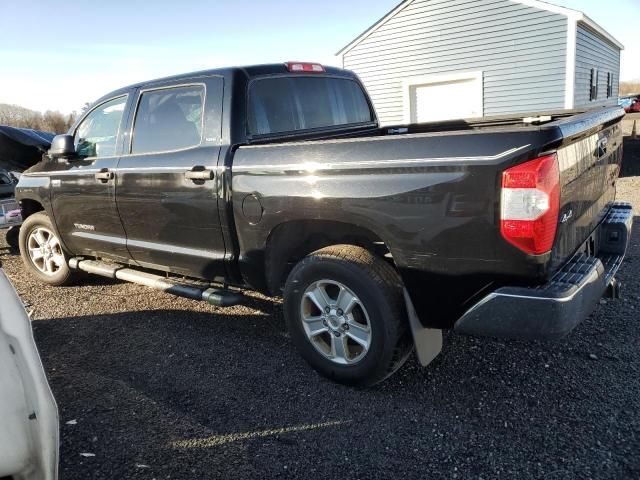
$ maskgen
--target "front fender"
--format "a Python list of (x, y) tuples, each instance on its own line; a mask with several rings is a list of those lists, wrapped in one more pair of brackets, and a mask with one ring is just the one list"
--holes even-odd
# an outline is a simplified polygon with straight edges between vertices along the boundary
[[(28, 173), (24, 173), (21, 177), (15, 191), (15, 195), (16, 199), (22, 206), (25, 201), (31, 201), (40, 204), (53, 221), (53, 214), (51, 206), (51, 180), (49, 176), (39, 175), (32, 175)], [(23, 211), (23, 219), (30, 213)]]

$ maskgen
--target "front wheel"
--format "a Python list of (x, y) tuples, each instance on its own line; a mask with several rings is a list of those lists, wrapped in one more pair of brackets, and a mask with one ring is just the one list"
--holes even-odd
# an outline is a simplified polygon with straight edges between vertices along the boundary
[(19, 236), (19, 242), (20, 252), (25, 266), (30, 273), (41, 281), (49, 285), (56, 286), (66, 285), (72, 282), (73, 276), (68, 266), (66, 257), (59, 238), (49, 217), (44, 212), (38, 212), (28, 217), (21, 226)]
[(362, 248), (350, 245), (336, 245), (313, 252), (298, 264), (289, 275), (284, 292), (284, 305), (287, 324), (293, 340), (305, 360), (322, 375), (341, 383), (360, 386), (371, 386), (385, 379), (397, 370), (407, 359), (413, 348), (404, 303), (401, 280), (396, 272), (389, 264)]

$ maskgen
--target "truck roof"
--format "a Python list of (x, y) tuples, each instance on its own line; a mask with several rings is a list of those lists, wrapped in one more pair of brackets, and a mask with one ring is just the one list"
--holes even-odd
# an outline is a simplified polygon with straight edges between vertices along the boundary
[[(133, 88), (138, 88), (151, 85), (162, 82), (193, 78), (203, 76), (219, 75), (227, 77), (231, 77), (238, 74), (243, 75), (248, 79), (254, 77), (268, 75), (287, 74), (292, 73), (288, 70), (287, 63), (282, 63), (242, 66), (203, 70), (154, 79), (133, 84), (126, 86), (108, 93), (96, 101), (92, 105), (126, 92)], [(326, 74), (348, 78), (354, 78), (357, 76), (353, 72), (339, 68), (323, 65)]]

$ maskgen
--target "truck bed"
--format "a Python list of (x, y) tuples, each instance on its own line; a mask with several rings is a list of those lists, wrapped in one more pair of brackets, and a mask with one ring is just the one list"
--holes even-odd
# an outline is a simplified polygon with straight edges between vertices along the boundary
[[(440, 290), (439, 301), (450, 304), (441, 311), (452, 312), (454, 305), (467, 305), (481, 294), (505, 284), (529, 285), (546, 281), (572, 256), (604, 218), (615, 197), (615, 182), (620, 168), (622, 136), (620, 122), (624, 112), (616, 107), (584, 112), (545, 113), (552, 119), (539, 125), (523, 123), (522, 116), (390, 127), (374, 131), (345, 133), (346, 138), (332, 138), (242, 146), (235, 153), (232, 170), (233, 205), (241, 258), (250, 264), (252, 252), (262, 251), (272, 231), (284, 222), (303, 222), (310, 219), (356, 225), (367, 231), (387, 247), (408, 288), (414, 292), (427, 288)], [(550, 152), (557, 152), (560, 167), (561, 193), (560, 213), (567, 218), (559, 225), (552, 253), (535, 256), (527, 255), (506, 242), (501, 236), (499, 226), (501, 177), (505, 169)], [(258, 225), (247, 221), (241, 206), (248, 194), (258, 197), (264, 213)], [(260, 283), (248, 270), (242, 274), (253, 282)]]

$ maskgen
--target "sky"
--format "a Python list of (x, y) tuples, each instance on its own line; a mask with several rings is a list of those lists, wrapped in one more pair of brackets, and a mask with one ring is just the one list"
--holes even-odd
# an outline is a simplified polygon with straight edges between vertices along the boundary
[[(48, 0), (0, 0), (0, 103), (10, 103), (41, 111), (55, 109), (67, 114), (113, 90), (129, 84), (169, 75), (225, 66), (280, 62), (291, 60), (312, 61), (339, 66), (337, 52), (401, 2), (397, 0), (159, 0), (152, 1), (132, 0), (65, 0), (59, 3)], [(626, 46), (622, 55), (621, 80), (640, 79), (640, 0), (552, 0), (555, 4), (583, 11)]]

